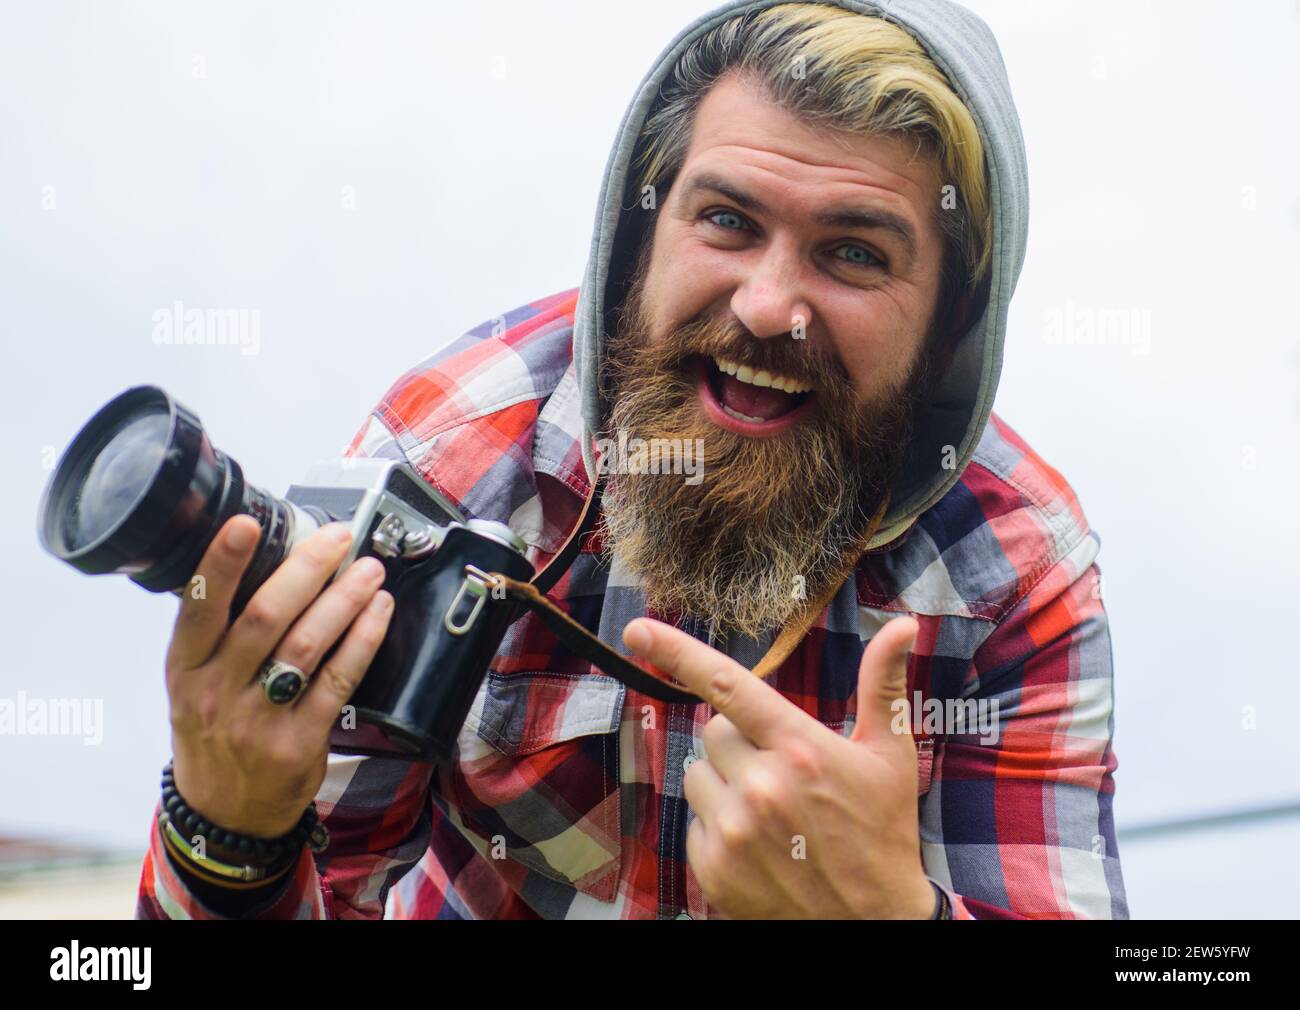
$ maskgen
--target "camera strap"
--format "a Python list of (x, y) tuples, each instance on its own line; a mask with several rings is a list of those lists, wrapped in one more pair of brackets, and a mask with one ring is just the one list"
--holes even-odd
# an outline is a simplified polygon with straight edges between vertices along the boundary
[(607, 645), (568, 614), (546, 595), (577, 557), (583, 540), (595, 528), (602, 488), (598, 478), (585, 502), (575, 527), (560, 549), (542, 571), (530, 582), (520, 581), (498, 572), (489, 573), (504, 587), (507, 596), (538, 616), (548, 628), (568, 649), (591, 662), (603, 672), (619, 680), (632, 689), (661, 701), (678, 704), (694, 704), (700, 701), (696, 694), (674, 686), (647, 672)]
[(607, 645), (562, 610), (532, 583), (519, 581), (498, 573), (491, 573), (504, 585), (507, 596), (535, 613), (567, 648), (591, 662), (607, 674), (621, 681), (634, 690), (662, 701), (679, 704), (696, 704), (701, 700), (692, 692), (670, 686), (667, 682), (643, 670)]
[[(546, 595), (576, 558), (582, 541), (594, 527), (599, 511), (601, 488), (597, 480), (569, 537), (545, 568), (530, 582), (520, 581), (498, 572), (488, 573), (504, 587), (507, 596), (538, 616), (566, 647), (634, 690), (658, 700), (676, 704), (697, 704), (702, 700), (693, 692), (674, 686), (640, 668), (602, 641), (569, 615)], [(769, 649), (751, 672), (763, 679), (778, 668), (804, 638), (856, 566), (859, 552), (850, 552), (842, 577), (831, 580), (819, 596), (809, 602), (802, 612), (783, 628)], [(889, 502), (887, 494), (872, 519), (862, 541), (864, 548), (883, 521)]]

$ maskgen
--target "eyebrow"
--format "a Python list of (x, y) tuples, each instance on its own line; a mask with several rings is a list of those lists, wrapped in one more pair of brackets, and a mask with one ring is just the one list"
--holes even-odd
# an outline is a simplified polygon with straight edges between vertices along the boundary
[[(830, 227), (871, 230), (883, 229), (896, 235), (903, 243), (909, 256), (915, 256), (917, 243), (915, 231), (907, 219), (891, 211), (850, 207), (825, 209), (812, 218), (818, 224)], [(688, 197), (700, 191), (710, 191), (718, 194), (757, 215), (771, 214), (769, 210), (761, 201), (737, 188), (726, 180), (711, 174), (704, 173), (693, 176), (683, 193)]]

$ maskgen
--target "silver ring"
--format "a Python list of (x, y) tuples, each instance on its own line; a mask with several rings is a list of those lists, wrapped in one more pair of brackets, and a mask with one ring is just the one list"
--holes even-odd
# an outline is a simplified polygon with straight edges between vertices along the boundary
[(308, 676), (300, 669), (283, 661), (268, 659), (260, 668), (260, 679), (265, 695), (271, 703), (279, 705), (289, 704), (300, 695), (307, 682)]

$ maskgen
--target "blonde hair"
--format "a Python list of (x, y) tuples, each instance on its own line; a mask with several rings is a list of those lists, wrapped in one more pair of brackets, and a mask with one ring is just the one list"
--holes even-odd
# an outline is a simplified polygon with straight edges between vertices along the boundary
[(918, 149), (936, 162), (944, 192), (934, 195), (935, 220), (945, 243), (944, 265), (936, 320), (946, 320), (958, 297), (975, 295), (987, 278), (990, 261), (991, 214), (983, 144), (971, 113), (914, 38), (890, 21), (821, 3), (787, 3), (734, 16), (705, 33), (685, 49), (661, 88), (659, 100), (643, 125), (632, 164), (642, 186), (651, 185), (665, 194), (684, 162), (698, 107), (705, 93), (726, 71), (739, 70), (763, 87), (777, 104), (811, 124), (856, 134), (878, 134), (913, 139)]

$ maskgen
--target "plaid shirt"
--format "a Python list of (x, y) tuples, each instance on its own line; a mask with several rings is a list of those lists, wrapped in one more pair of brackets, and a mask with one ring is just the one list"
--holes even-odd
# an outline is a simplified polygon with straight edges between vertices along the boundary
[[(806, 638), (770, 679), (776, 690), (845, 736), (854, 728), (859, 660), (866, 643), (885, 622), (901, 614), (915, 615), (921, 627), (908, 668), (908, 697), (922, 714), (936, 703), (998, 702), (996, 744), (973, 728), (925, 722), (916, 727), (920, 840), (926, 873), (949, 893), (955, 918), (1128, 917), (1112, 817), (1114, 781), (1111, 645), (1095, 561), (1099, 546), (1069, 485), (994, 414), (962, 479), (899, 539), (865, 555)], [(636, 694), (562, 647), (531, 613), (511, 627), (460, 736), (458, 755), (448, 766), (333, 755), (317, 804), (332, 838), (326, 852), (303, 855), (281, 896), (253, 914), (261, 918), (707, 917), (711, 911), (684, 855), (690, 812), (683, 796), (683, 771), (700, 751), (709, 705), (670, 705)], [(465, 334), (397, 380), (356, 435), (349, 454), (404, 458), (468, 516), (504, 520), (520, 534), (539, 568), (559, 549), (590, 487), (579, 453), (582, 423), (571, 345), (576, 289), (524, 305)], [(604, 641), (621, 645), (623, 626), (648, 612), (634, 576), (605, 559), (594, 535), (550, 595)], [(138, 916), (215, 918), (174, 873), (154, 827), (141, 881)], [(771, 641), (716, 639), (705, 625), (687, 620), (680, 627), (751, 666)]]

